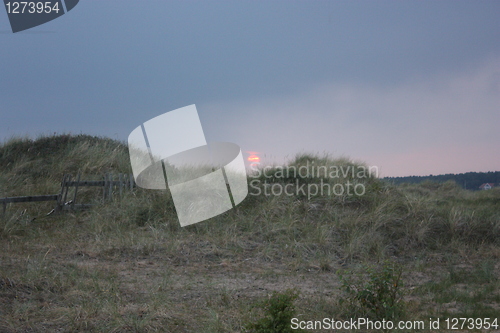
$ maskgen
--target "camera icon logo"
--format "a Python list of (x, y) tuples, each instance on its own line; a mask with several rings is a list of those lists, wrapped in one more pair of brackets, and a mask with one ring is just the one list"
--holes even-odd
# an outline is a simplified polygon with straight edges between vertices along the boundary
[(147, 121), (133, 130), (128, 137), (128, 142), (131, 165), (135, 180), (138, 186), (148, 189), (167, 189), (167, 185), (171, 192), (181, 227), (200, 222), (223, 213), (234, 207), (244, 200), (248, 194), (248, 185), (245, 165), (240, 147), (234, 143), (224, 142), (215, 142), (207, 144), (195, 104), (168, 112)]

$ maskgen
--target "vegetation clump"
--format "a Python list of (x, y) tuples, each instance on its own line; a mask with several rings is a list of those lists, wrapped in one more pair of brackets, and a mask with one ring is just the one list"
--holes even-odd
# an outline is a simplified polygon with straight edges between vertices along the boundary
[(257, 333), (282, 333), (303, 332), (302, 330), (292, 329), (291, 324), (292, 320), (296, 315), (294, 303), (298, 296), (297, 292), (293, 290), (287, 290), (283, 292), (273, 292), (269, 298), (259, 304), (263, 309), (265, 316), (257, 321), (247, 325), (248, 332)]
[(364, 266), (363, 273), (354, 274), (343, 271), (338, 272), (342, 284), (342, 288), (346, 293), (348, 297), (340, 299), (340, 304), (345, 307), (351, 317), (361, 318), (369, 318), (373, 320), (393, 320), (401, 318), (404, 314), (405, 308), (403, 299), (404, 291), (402, 277), (403, 269), (400, 265), (386, 261), (377, 267)]

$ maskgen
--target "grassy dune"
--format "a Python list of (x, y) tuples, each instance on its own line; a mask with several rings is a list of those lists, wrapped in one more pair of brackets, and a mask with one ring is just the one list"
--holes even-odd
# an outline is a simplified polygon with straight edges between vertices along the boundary
[[(253, 192), (237, 208), (204, 222), (180, 228), (169, 191), (136, 190), (90, 210), (45, 216), (53, 207), (53, 203), (11, 204), (0, 220), (0, 332), (72, 332), (77, 331), (108, 332), (244, 332), (258, 329), (255, 323), (270, 315), (270, 308), (263, 305), (273, 292), (283, 295), (294, 291), (295, 316), (301, 320), (344, 319), (363, 317), (379, 320), (423, 320), (427, 323), (430, 317), (443, 319), (453, 317), (498, 318), (500, 313), (500, 190), (468, 192), (453, 183), (392, 186), (370, 175), (366, 177), (285, 175), (276, 167), (249, 176), (249, 183), (255, 180)], [(13, 139), (0, 146), (0, 197), (57, 193), (63, 173), (80, 173), (88, 177), (97, 177), (107, 172), (131, 173), (126, 145), (106, 138), (62, 135), (35, 139)], [(317, 184), (344, 185), (348, 182), (364, 185), (363, 195), (302, 195), (265, 195), (265, 189), (302, 186), (313, 189)], [(349, 160), (300, 154), (289, 166), (324, 166), (363, 169), (363, 165)], [(88, 191), (88, 200), (98, 200), (100, 194)]]

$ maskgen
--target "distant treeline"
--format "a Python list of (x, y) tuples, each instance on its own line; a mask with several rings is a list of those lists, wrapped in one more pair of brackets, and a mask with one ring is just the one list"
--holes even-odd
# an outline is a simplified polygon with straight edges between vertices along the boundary
[(456, 174), (433, 175), (425, 176), (390, 177), (386, 177), (383, 179), (395, 184), (409, 183), (413, 184), (426, 181), (441, 182), (452, 180), (462, 187), (469, 190), (478, 190), (481, 185), (485, 183), (494, 183), (497, 187), (500, 182), (500, 171), (493, 172), (471, 172)]

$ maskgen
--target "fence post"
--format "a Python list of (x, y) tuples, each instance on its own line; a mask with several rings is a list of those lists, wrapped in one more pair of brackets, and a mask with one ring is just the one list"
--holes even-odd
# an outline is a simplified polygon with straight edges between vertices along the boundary
[(74, 195), (73, 200), (71, 206), (73, 210), (74, 208), (74, 206), (76, 202), (78, 187), (79, 189), (79, 184), (81, 176), (81, 173), (78, 173), (77, 180), (76, 184), (75, 185)]
[(67, 201), (67, 199), (69, 188), (69, 182), (71, 182), (72, 176), (70, 173), (68, 176), (68, 178), (64, 185), (65, 185), (65, 191), (62, 204), (64, 205)]
[(107, 184), (108, 174), (106, 173), (104, 174), (104, 178), (103, 195), (103, 203), (105, 203), (107, 195), (106, 196), (107, 192)]
[(68, 176), (68, 174), (64, 174), (63, 177), (61, 184), (61, 190), (58, 196), (57, 202), (55, 210), (56, 211), (58, 212), (61, 211), (64, 204), (63, 199), (66, 181)]

